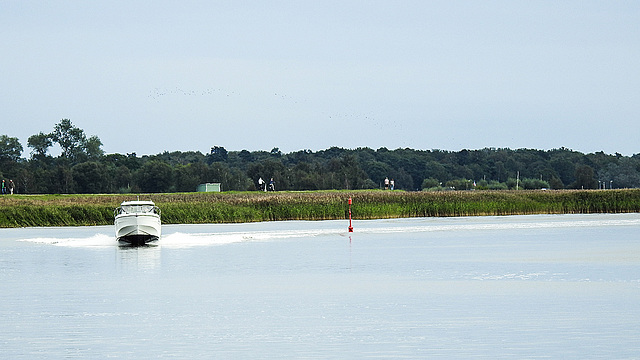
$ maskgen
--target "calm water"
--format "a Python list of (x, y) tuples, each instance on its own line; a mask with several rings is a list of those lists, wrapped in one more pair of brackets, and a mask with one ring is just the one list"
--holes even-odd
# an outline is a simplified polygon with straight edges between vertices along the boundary
[(135, 248), (119, 247), (113, 238), (113, 227), (0, 229), (0, 359), (72, 358), (178, 359), (199, 358), (272, 359), (383, 358), (484, 358), (640, 359), (640, 214), (405, 219), (354, 222), (355, 233), (348, 234), (346, 221), (294, 222), (223, 225), (166, 225), (157, 246)]

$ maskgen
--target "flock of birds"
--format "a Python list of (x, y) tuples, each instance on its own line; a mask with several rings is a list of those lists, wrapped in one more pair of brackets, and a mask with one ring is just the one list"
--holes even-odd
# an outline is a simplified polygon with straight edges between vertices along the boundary
[(202, 90), (186, 90), (176, 87), (172, 89), (167, 89), (155, 88), (151, 91), (148, 97), (154, 100), (159, 101), (162, 97), (179, 95), (180, 96), (202, 96), (225, 95), (228, 97), (232, 96), (239, 95), (239, 93), (232, 91), (228, 91), (223, 89), (219, 89), (209, 88)]
[[(149, 92), (148, 98), (156, 102), (160, 102), (163, 98), (176, 97), (202, 97), (231, 98), (242, 96), (241, 92), (220, 88), (209, 88), (198, 90), (186, 90), (179, 87), (175, 87), (170, 89), (164, 88), (155, 88)], [(393, 127), (393, 124), (386, 124), (382, 121), (372, 112), (363, 113), (359, 112), (334, 112), (325, 110), (317, 112), (321, 117), (331, 121), (360, 121), (374, 127), (384, 127), (390, 125)], [(283, 102), (279, 106), (297, 106), (303, 103), (308, 103), (307, 99), (301, 99), (281, 93), (275, 92), (273, 98)], [(311, 106), (311, 108), (317, 108), (317, 106)]]

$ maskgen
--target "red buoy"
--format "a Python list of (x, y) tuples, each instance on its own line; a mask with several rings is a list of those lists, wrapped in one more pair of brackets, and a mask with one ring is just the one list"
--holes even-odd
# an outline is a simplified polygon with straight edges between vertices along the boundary
[(349, 232), (353, 232), (352, 222), (351, 215), (351, 208), (352, 200), (350, 196), (348, 200), (349, 210), (349, 225), (348, 230)]

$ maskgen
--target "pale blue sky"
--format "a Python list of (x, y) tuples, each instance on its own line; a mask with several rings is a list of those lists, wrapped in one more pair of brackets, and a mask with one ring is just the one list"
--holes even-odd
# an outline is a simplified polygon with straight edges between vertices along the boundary
[(27, 140), (30, 135), (51, 131), (60, 118), (68, 118), (89, 135), (98, 135), (108, 153), (156, 154), (165, 151), (208, 150), (215, 145), (231, 150), (320, 150), (335, 146), (460, 150), (497, 147), (550, 149), (565, 147), (584, 152), (640, 154), (640, 1), (214, 1), (0, 1), (0, 120), (5, 125), (0, 133), (19, 138), (28, 157)]

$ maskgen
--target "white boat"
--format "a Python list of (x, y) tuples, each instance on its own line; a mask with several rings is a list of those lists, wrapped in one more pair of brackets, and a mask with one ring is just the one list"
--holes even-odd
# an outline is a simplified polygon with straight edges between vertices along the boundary
[(157, 240), (161, 235), (161, 210), (151, 201), (124, 201), (114, 212), (114, 222), (117, 241), (128, 243), (132, 245), (140, 245)]

